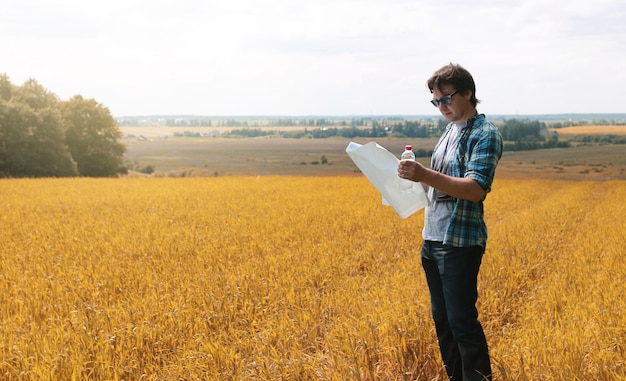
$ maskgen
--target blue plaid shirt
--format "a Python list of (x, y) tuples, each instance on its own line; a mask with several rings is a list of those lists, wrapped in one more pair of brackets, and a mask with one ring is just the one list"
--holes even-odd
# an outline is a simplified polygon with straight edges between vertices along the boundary
[[(457, 149), (449, 168), (449, 175), (456, 177), (473, 178), (485, 191), (485, 195), (478, 203), (458, 198), (454, 203), (450, 223), (442, 243), (456, 247), (481, 246), (486, 248), (487, 234), (487, 229), (484, 219), (483, 201), (490, 190), (494, 178), (496, 167), (501, 157), (503, 149), (502, 137), (496, 127), (487, 121), (484, 114), (479, 114), (469, 119), (466, 126), (459, 133), (458, 137), (459, 141)], [(452, 122), (446, 128), (452, 128)]]

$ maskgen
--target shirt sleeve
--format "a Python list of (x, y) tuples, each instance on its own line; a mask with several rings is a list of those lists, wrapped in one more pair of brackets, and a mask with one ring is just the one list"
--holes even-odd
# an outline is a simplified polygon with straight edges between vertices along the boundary
[(495, 175), (495, 171), (502, 154), (503, 148), (502, 138), (498, 130), (492, 125), (486, 124), (480, 132), (475, 142), (469, 151), (469, 156), (466, 163), (465, 177), (474, 179), (486, 192), (489, 192)]

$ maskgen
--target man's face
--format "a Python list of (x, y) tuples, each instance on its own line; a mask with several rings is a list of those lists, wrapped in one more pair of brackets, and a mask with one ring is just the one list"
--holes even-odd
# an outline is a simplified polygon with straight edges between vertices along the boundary
[[(441, 86), (441, 90), (435, 86), (433, 89), (433, 99), (438, 100), (438, 106), (439, 110), (446, 120), (450, 122), (464, 122), (475, 114), (475, 110), (470, 100), (471, 96), (471, 92), (468, 91), (467, 94), (455, 93), (456, 89), (451, 85), (446, 85)], [(444, 97), (452, 95), (449, 99)]]

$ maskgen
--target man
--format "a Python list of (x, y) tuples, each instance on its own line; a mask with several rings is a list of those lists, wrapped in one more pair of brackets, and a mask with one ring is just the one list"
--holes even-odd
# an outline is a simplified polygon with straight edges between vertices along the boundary
[(470, 73), (459, 65), (449, 64), (436, 71), (426, 83), (434, 97), (431, 101), (449, 123), (433, 151), (430, 170), (416, 161), (402, 160), (398, 167), (398, 175), (403, 178), (422, 183), (427, 192), (430, 205), (425, 208), (421, 258), (430, 292), (432, 313), (443, 361), (450, 379), (455, 381), (492, 380), (490, 360), (486, 339), (476, 310), (477, 292), (477, 278), (487, 239), (487, 229), (484, 222), (483, 202), (491, 187), (497, 165), (502, 153), (502, 139), (497, 129), (476, 111), (479, 101), (476, 97), (475, 83)]

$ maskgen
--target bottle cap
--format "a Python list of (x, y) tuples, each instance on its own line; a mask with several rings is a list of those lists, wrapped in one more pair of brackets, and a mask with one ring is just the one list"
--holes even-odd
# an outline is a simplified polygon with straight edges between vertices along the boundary
[(406, 145), (405, 148), (405, 150), (412, 150), (412, 146), (410, 145)]

